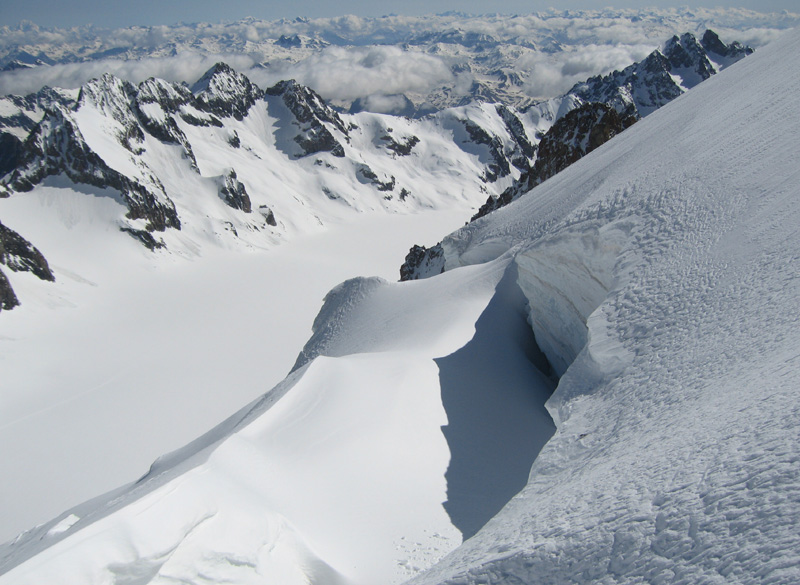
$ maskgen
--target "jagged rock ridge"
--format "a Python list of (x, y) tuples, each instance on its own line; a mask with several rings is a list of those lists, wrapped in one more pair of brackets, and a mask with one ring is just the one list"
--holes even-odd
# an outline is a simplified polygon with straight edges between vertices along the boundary
[[(9, 228), (0, 221), (0, 264), (15, 272), (30, 272), (41, 280), (53, 282), (55, 278), (46, 260), (39, 250), (15, 231)], [(0, 310), (9, 310), (19, 305), (20, 303), (6, 275), (0, 269)]]
[[(555, 101), (561, 117), (547, 131), (537, 145), (533, 167), (524, 171), (518, 180), (498, 196), (489, 196), (471, 220), (476, 220), (509, 203), (578, 160), (631, 125), (638, 119), (657, 109), (722, 69), (752, 53), (753, 49), (736, 42), (726, 46), (712, 30), (707, 30), (700, 41), (691, 33), (671, 37), (662, 50), (656, 50), (643, 61), (605, 76), (597, 76), (575, 86), (565, 95)], [(440, 244), (427, 249), (419, 246), (412, 248), (400, 270), (402, 280), (427, 277), (444, 267), (443, 251)]]

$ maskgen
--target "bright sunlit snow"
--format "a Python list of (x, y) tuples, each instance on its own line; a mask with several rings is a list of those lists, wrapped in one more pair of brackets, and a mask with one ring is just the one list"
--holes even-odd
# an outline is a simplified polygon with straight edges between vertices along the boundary
[[(443, 242), (446, 272), (405, 284), (368, 276), (348, 280), (329, 291), (316, 319), (284, 325), (307, 340), (291, 374), (199, 439), (157, 460), (143, 478), (64, 512), (0, 548), (1, 585), (80, 584), (254, 583), (361, 585), (409, 581), (417, 585), (509, 583), (796, 583), (800, 578), (800, 478), (798, 472), (800, 349), (798, 266), (800, 259), (800, 155), (796, 144), (800, 129), (800, 34), (794, 32), (694, 88), (511, 204), (451, 234)], [(385, 214), (298, 239), (284, 249), (233, 255), (202, 242), (193, 255), (191, 237), (201, 239), (204, 207), (186, 194), (175, 199), (188, 213), (188, 235), (167, 233), (176, 253), (153, 258), (130, 238), (107, 236), (119, 207), (110, 197), (95, 205), (53, 183), (7, 201), (19, 228), (47, 252), (60, 278), (55, 288), (29, 283), (30, 309), (9, 315), (17, 367), (35, 370), (47, 387), (79, 360), (70, 394), (41, 405), (16, 394), (8, 409), (19, 419), (83, 413), (102, 407), (103, 389), (128, 388), (125, 397), (161, 392), (252, 390), (266, 350), (260, 337), (287, 309), (259, 307), (259, 289), (270, 287), (274, 273), (305, 274), (304, 252), (325, 243), (339, 265), (361, 228), (393, 240)], [(71, 320), (82, 325), (71, 344), (48, 347), (46, 336)], [(62, 369), (35, 369), (38, 352), (56, 352)], [(61, 236), (80, 221), (88, 238), (63, 245)], [(435, 132), (448, 129), (446, 118), (425, 136), (432, 155)], [(323, 201), (318, 209), (333, 226), (336, 213)], [(228, 327), (243, 320), (253, 325), (237, 336)], [(28, 217), (52, 214), (46, 229)], [(25, 275), (14, 275), (14, 287), (26, 291)], [(480, 153), (458, 159), (466, 170)], [(290, 215), (308, 229), (309, 215)], [(46, 425), (48, 446), (59, 431)], [(289, 303), (306, 291), (286, 291)], [(520, 487), (523, 491), (492, 515)], [(402, 172), (414, 181), (411, 163)], [(469, 203), (457, 193), (448, 201)]]
[(13, 446), (0, 457), (0, 475), (15, 480), (0, 482), (0, 501), (21, 503), (18, 507), (2, 507), (2, 541), (81, 501), (141, 475), (156, 456), (179, 447), (279, 382), (287, 374), (311, 331), (311, 324), (326, 292), (343, 280), (363, 273), (394, 279), (411, 240), (432, 242), (464, 221), (470, 210), (406, 215), (369, 214), (266, 251), (247, 253), (207, 248), (193, 260), (156, 257), (112, 224), (121, 207), (108, 197), (85, 195), (86, 186), (47, 187), (3, 202), (4, 220), (29, 236), (48, 256), (58, 282), (46, 287), (28, 273), (12, 274), (14, 286), (25, 300), (21, 309), (3, 314), (0, 360), (3, 372), (0, 418), (0, 443)]

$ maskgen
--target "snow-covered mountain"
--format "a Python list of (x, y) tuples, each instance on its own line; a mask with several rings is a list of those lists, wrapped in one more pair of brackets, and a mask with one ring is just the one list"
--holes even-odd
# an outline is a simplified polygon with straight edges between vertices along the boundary
[[(222, 62), (215, 65), (190, 87), (151, 78), (136, 86), (107, 74), (82, 86), (79, 92), (46, 88), (28, 96), (7, 96), (1, 100), (0, 136), (8, 146), (3, 158), (5, 175), (0, 181), (0, 196), (28, 191), (52, 176), (65, 175), (74, 183), (113, 189), (128, 210), (118, 226), (152, 250), (167, 247), (181, 251), (186, 231), (228, 233), (245, 246), (260, 246), (336, 216), (328, 206), (402, 211), (441, 206), (458, 191), (467, 202), (483, 191), (489, 197), (474, 218), (487, 214), (561, 170), (629, 126), (635, 121), (753, 50), (736, 43), (727, 46), (709, 29), (700, 42), (690, 33), (672, 39), (643, 62), (574, 87), (569, 93), (519, 111), (510, 106), (475, 103), (414, 120), (368, 114), (344, 115), (331, 108), (312, 90), (293, 81), (284, 81), (264, 90)], [(452, 175), (461, 176), (454, 190)], [(421, 258), (422, 264), (436, 263), (430, 258)]]
[[(140, 480), (77, 507), (3, 546), (1, 583), (259, 583), (794, 582), (798, 579), (797, 394), (800, 296), (797, 291), (800, 35), (791, 33), (656, 111), (586, 157), (503, 208), (447, 236), (441, 247), (445, 272), (434, 277), (398, 284), (375, 278), (352, 279), (331, 290), (291, 374), (275, 388), (190, 445), (158, 460)], [(368, 132), (387, 119), (375, 115), (340, 116), (343, 125), (294, 112), (285, 95), (299, 86), (287, 84), (221, 116), (191, 93), (171, 114), (151, 116), (174, 130), (171, 119), (190, 143), (198, 172), (178, 139), (171, 152), (184, 152), (183, 175), (202, 185), (207, 172), (228, 190), (207, 190), (234, 218), (248, 218), (237, 181), (248, 186), (246, 165), (235, 166), (236, 176), (205, 170), (213, 167), (202, 145), (237, 142), (265, 155), (270, 147), (287, 161), (322, 160), (355, 185), (354, 144), (373, 144), (364, 161), (380, 178), (379, 185), (361, 171), (365, 197), (380, 206), (381, 134)], [(421, 141), (446, 134), (473, 185), (492, 185), (492, 148), (474, 137), (512, 137), (496, 108), (477, 106), (475, 130), (454, 112), (424, 122), (430, 131), (424, 136), (409, 119), (394, 142), (404, 148), (411, 134)], [(150, 151), (168, 153), (145, 132), (143, 141), (119, 114), (125, 101), (80, 99), (72, 116), (88, 147), (118, 153), (112, 164), (134, 166), (138, 184), (151, 189), (146, 168), (134, 162)], [(177, 251), (199, 214), (162, 180), (182, 227), (149, 231)], [(275, 140), (257, 150), (240, 121), (267, 119)], [(45, 150), (25, 161), (25, 178), (50, 164)], [(333, 148), (294, 160), (309, 138)], [(130, 97), (130, 88), (112, 78), (100, 80)], [(249, 86), (233, 75), (220, 87), (241, 89)], [(271, 117), (274, 102), (294, 116)], [(395, 189), (414, 175), (395, 174)], [(248, 188), (251, 209), (261, 203)]]
[[(728, 66), (751, 54), (754, 50), (735, 41), (728, 45), (722, 42), (714, 31), (706, 30), (700, 40), (690, 33), (672, 37), (662, 48), (654, 51), (641, 62), (634, 63), (624, 69), (577, 84), (565, 95), (537, 104), (533, 111), (554, 123), (544, 134), (537, 137), (535, 163), (498, 196), (491, 194), (472, 217), (473, 221), (509, 203), (566, 168), (634, 123)], [(414, 245), (401, 268), (401, 280), (409, 280), (436, 274), (443, 269), (444, 256), (441, 243), (431, 248)]]
[(453, 12), (434, 16), (410, 17), (393, 15), (377, 18), (346, 17), (271, 21), (252, 19), (216, 24), (202, 23), (106, 30), (90, 26), (67, 29), (46, 29), (29, 22), (0, 30), (0, 93), (32, 93), (45, 85), (75, 88), (107, 71), (136, 85), (151, 76), (191, 84), (216, 61), (225, 61), (263, 87), (293, 77), (344, 110), (419, 115), (473, 101), (500, 102), (519, 108), (564, 93), (576, 83), (626, 67), (645, 56), (678, 31), (688, 31), (699, 36), (707, 27), (716, 30), (726, 40), (736, 39), (757, 48), (800, 22), (797, 13), (763, 14), (745, 10), (717, 9), (671, 9), (623, 10), (609, 9), (594, 11), (548, 10), (528, 15), (470, 15)]
[[(530, 177), (547, 178), (622, 130), (632, 119), (602, 104), (582, 104), (571, 96), (544, 102), (524, 112), (501, 104), (472, 104), (416, 120), (364, 113), (349, 115), (332, 110), (315, 92), (294, 82), (282, 82), (263, 90), (225, 64), (216, 64), (191, 87), (150, 78), (136, 86), (106, 74), (77, 90), (44, 90), (28, 96), (3, 98), (2, 138), (10, 143), (2, 213), (5, 251), (0, 256), (3, 309), (16, 309), (14, 319), (4, 315), (4, 403), (0, 435), (23, 437), (26, 448), (0, 458), (0, 471), (17, 479), (2, 486), (4, 500), (31, 499), (7, 518), (7, 537), (78, 502), (138, 475), (155, 456), (181, 445), (280, 380), (292, 364), (325, 291), (344, 278), (370, 271), (392, 278), (410, 242), (434, 241), (469, 217), (480, 200), (501, 201), (505, 193), (524, 191)], [(199, 285), (214, 302), (214, 322), (197, 332), (195, 323), (209, 323), (207, 309), (178, 299), (195, 295)], [(50, 429), (65, 426), (57, 467), (48, 454)], [(256, 303), (265, 322), (262, 333), (248, 313), (248, 303)], [(112, 420), (136, 438), (128, 440), (104, 429)], [(172, 316), (152, 328), (141, 325), (165, 310)], [(134, 399), (135, 417), (113, 406)], [(380, 239), (357, 235), (380, 223)], [(199, 261), (195, 271), (173, 263), (180, 258)], [(171, 420), (187, 409), (194, 413), (179, 426)], [(220, 394), (218, 386), (238, 379), (237, 387)], [(263, 298), (250, 298), (252, 287), (265, 289)], [(281, 258), (294, 255), (297, 274)], [(147, 437), (138, 428), (141, 417), (147, 418)], [(244, 273), (226, 268), (251, 263)], [(121, 323), (115, 305), (127, 307)], [(250, 260), (240, 257), (243, 252), (260, 252)], [(58, 348), (82, 348), (68, 356)], [(101, 461), (116, 452), (113, 466)], [(260, 346), (268, 348), (268, 360), (258, 353)], [(327, 252), (310, 250), (311, 240)], [(277, 243), (292, 246), (278, 254)], [(226, 364), (238, 362), (233, 376)], [(177, 274), (188, 284), (176, 287)], [(203, 284), (189, 285), (206, 273)]]

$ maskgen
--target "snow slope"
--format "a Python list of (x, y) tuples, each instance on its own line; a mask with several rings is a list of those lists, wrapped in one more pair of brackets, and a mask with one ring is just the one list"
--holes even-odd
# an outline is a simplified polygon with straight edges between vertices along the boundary
[(450, 267), (484, 261), (513, 247), (536, 336), (556, 369), (564, 374), (548, 405), (559, 430), (536, 459), (528, 486), (472, 540), (414, 583), (796, 583), (800, 577), (800, 479), (797, 468), (800, 376), (800, 285), (797, 268), (800, 257), (800, 154), (795, 139), (800, 129), (800, 110), (794, 97), (800, 89), (800, 34), (794, 33), (683, 96), (511, 206), (451, 236), (448, 245)]
[(424, 236), (431, 242), (463, 223), (471, 210), (431, 211), (409, 215), (363, 214), (264, 251), (225, 250), (207, 243), (192, 260), (166, 255), (155, 255), (118, 229), (115, 222), (124, 209), (110, 197), (87, 193), (87, 187), (55, 182), (28, 195), (3, 201), (4, 219), (34, 239), (49, 256), (57, 283), (43, 283), (27, 272), (9, 275), (24, 304), (16, 310), (4, 312), (0, 332), (0, 444), (13, 446), (0, 455), (0, 476), (12, 479), (0, 482), (0, 502), (19, 502), (17, 506), (0, 505), (0, 540), (4, 541), (82, 501), (140, 476), (157, 456), (187, 443), (279, 382), (287, 374), (307, 338), (324, 294), (339, 282), (362, 273), (394, 279), (411, 237)]
[[(0, 202), (2, 221), (32, 239), (56, 270), (56, 283), (42, 282), (22, 272), (8, 276), (22, 306), (4, 313), (0, 329), (0, 443), (20, 447), (0, 450), (0, 475), (15, 479), (0, 483), (0, 500), (19, 502), (18, 506), (0, 508), (0, 542), (102, 491), (139, 477), (154, 458), (189, 441), (276, 384), (288, 372), (307, 337), (324, 293), (341, 281), (364, 273), (394, 279), (406, 250), (420, 236), (432, 242), (464, 222), (487, 193), (500, 190), (520, 173), (513, 165), (493, 184), (481, 179), (497, 153), (514, 159), (515, 141), (495, 107), (481, 104), (450, 110), (423, 121), (376, 114), (338, 115), (306, 89), (293, 85), (296, 112), (291, 112), (281, 94), (250, 102), (249, 82), (231, 70), (214, 66), (197, 89), (200, 103), (217, 103), (218, 127), (189, 124), (177, 111), (199, 118), (214, 116), (196, 108), (188, 89), (151, 78), (136, 89), (109, 75), (86, 84), (79, 103), (65, 103), (49, 116), (39, 135), (56, 148), (30, 166), (60, 161), (28, 192), (11, 190)], [(303, 124), (327, 126), (342, 143), (343, 157), (326, 152), (295, 158), (301, 127), (296, 113), (314, 115)], [(493, 149), (469, 139), (466, 123), (488, 128)], [(149, 232), (142, 214), (131, 220), (131, 207), (162, 223), (167, 209), (173, 225)], [(143, 189), (130, 189), (130, 180), (152, 192), (155, 205), (132, 203)], [(227, 201), (222, 185), (242, 186), (246, 199)], [(132, 236), (147, 236), (156, 249), (149, 251)], [(93, 168), (111, 179), (100, 189)], [(64, 153), (63, 142), (83, 147)], [(229, 114), (244, 102), (245, 115)]]
[[(517, 330), (525, 309), (539, 345), (561, 380), (547, 405), (558, 429), (537, 457), (524, 490), (462, 546), (412, 583), (795, 583), (800, 577), (800, 483), (797, 471), (800, 305), (797, 269), (800, 258), (798, 109), (800, 34), (794, 32), (675, 100), (508, 207), (470, 224), (444, 241), (447, 273), (425, 280), (394, 284), (374, 279), (350, 280), (330, 293), (295, 372), (266, 395), (194, 443), (158, 461), (141, 481), (79, 507), (24, 535), (2, 550), (3, 583), (129, 583), (206, 582), (357, 583), (397, 582), (432, 563), (477, 528), (458, 515), (460, 493), (479, 493), (484, 485), (458, 483), (451, 472), (462, 432), (438, 428), (455, 420), (444, 391), (453, 382), (471, 396), (482, 384), (459, 376), (467, 364), (494, 370), (488, 403), (515, 403), (504, 391), (510, 378), (546, 397), (549, 379), (530, 367), (534, 347)], [(550, 433), (544, 424), (535, 429), (519, 427), (507, 440), (506, 451)], [(479, 421), (486, 408), (478, 402), (467, 420)], [(480, 350), (464, 358), (455, 357), (476, 340)], [(512, 420), (502, 416), (489, 427), (492, 432)]]

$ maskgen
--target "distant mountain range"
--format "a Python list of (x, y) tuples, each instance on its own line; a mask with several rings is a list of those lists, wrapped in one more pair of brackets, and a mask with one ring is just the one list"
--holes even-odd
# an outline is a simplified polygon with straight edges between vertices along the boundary
[[(70, 91), (2, 101), (6, 133), (22, 145), (3, 180), (4, 208), (65, 250), (56, 273), (74, 281), (82, 306), (43, 311), (46, 301), (0, 316), (18, 327), (1, 341), (15, 360), (18, 345), (65, 313), (70, 332), (106, 317), (109, 351), (87, 357), (62, 342), (21, 352), (31, 376), (46, 370), (54, 387), (63, 368), (97, 368), (122, 346), (122, 365), (54, 405), (46, 392), (34, 411), (93, 416), (91, 396), (101, 396), (144, 367), (130, 404), (164, 373), (182, 345), (217, 367), (212, 389), (224, 394), (245, 362), (236, 352), (252, 344), (258, 363), (264, 335), (284, 335), (262, 312), (272, 277), (260, 263), (241, 265), (261, 274), (223, 281), (214, 299), (197, 290), (237, 272), (236, 254), (359, 212), (465, 208), (511, 189), (510, 202), (456, 230), (406, 271), (415, 282), (392, 282), (376, 277), (351, 277), (328, 292), (296, 364), (285, 379), (192, 442), (156, 460), (139, 479), (71, 508), (0, 546), (0, 585), (143, 585), (277, 582), (283, 585), (442, 585), (752, 583), (789, 585), (800, 581), (800, 482), (797, 451), (800, 405), (800, 230), (797, 136), (800, 132), (800, 30), (748, 55), (746, 46), (718, 44), (715, 34), (681, 35), (635, 66), (581, 83), (565, 96), (522, 110), (504, 103), (472, 103), (416, 119), (372, 113), (341, 114), (304, 85), (288, 80), (263, 88), (225, 64), (215, 65), (191, 87), (152, 78), (137, 85), (108, 74)], [(0, 226), (4, 265), (31, 296), (49, 286), (44, 264), (31, 244)], [(222, 329), (229, 360), (191, 339), (236, 299), (233, 287), (256, 288), (239, 320)], [(144, 290), (156, 298), (135, 316), (130, 343), (117, 345), (119, 319)], [(179, 253), (215, 268), (196, 272), (193, 287), (172, 300), (161, 294), (187, 275)], [(195, 393), (188, 372), (177, 369), (155, 401), (159, 410), (178, 389)], [(73, 244), (89, 234), (91, 246), (110, 246), (100, 270), (74, 255), (95, 250)], [(166, 348), (146, 325), (153, 322), (181, 329)], [(148, 259), (131, 278), (107, 262)], [(192, 255), (201, 241), (230, 249), (227, 255)], [(122, 281), (98, 287), (87, 276), (104, 270)], [(62, 438), (57, 424), (43, 430), (45, 449)], [(195, 324), (179, 316), (189, 303), (201, 307)], [(106, 312), (87, 311), (89, 300), (106, 302)], [(9, 439), (6, 457), (27, 452)], [(9, 438), (35, 439), (13, 425)], [(51, 352), (66, 364), (49, 372)], [(152, 408), (138, 418), (146, 435)], [(158, 286), (141, 287), (150, 269)], [(76, 201), (86, 221), (72, 221)], [(260, 371), (243, 383), (259, 385)]]
[(312, 88), (331, 104), (349, 112), (368, 111), (418, 116), (477, 100), (502, 103), (519, 108), (565, 93), (571, 86), (591, 76), (623, 68), (644, 57), (677, 30), (699, 35), (710, 26), (726, 39), (739, 39), (757, 48), (784, 30), (800, 23), (800, 16), (789, 14), (762, 14), (745, 10), (698, 9), (658, 10), (606, 10), (598, 11), (544, 11), (529, 15), (470, 15), (454, 13), (425, 17), (388, 16), (379, 18), (284, 19), (276, 22), (252, 19), (220, 24), (188, 24), (106, 30), (98, 28), (44, 29), (30, 23), (0, 28), (0, 86), (1, 93), (31, 93), (46, 85), (75, 88), (106, 71), (136, 84), (151, 76), (191, 84), (216, 61), (225, 61), (264, 88), (290, 77)]
[[(169, 246), (169, 231), (190, 230), (203, 214), (216, 230), (257, 246), (260, 237), (272, 238), (291, 233), (296, 224), (322, 218), (331, 202), (355, 208), (413, 209), (428, 206), (455, 193), (490, 194), (476, 218), (504, 204), (571, 164), (633, 123), (722, 68), (753, 51), (737, 43), (726, 45), (710, 30), (698, 41), (690, 32), (670, 40), (663, 49), (624, 70), (578, 84), (568, 94), (521, 110), (508, 105), (476, 102), (418, 119), (364, 113), (347, 115), (336, 111), (311, 89), (289, 80), (263, 90), (223, 62), (214, 66), (190, 87), (153, 78), (136, 85), (106, 74), (74, 91), (45, 88), (32, 95), (0, 97), (0, 138), (4, 145), (0, 197), (30, 190), (50, 177), (62, 175), (74, 183), (112, 190), (128, 209), (118, 226), (152, 250)], [(7, 309), (13, 306), (9, 283), (4, 283)], [(414, 250), (411, 262), (431, 264)], [(186, 197), (187, 184), (193, 184), (194, 196)], [(9, 269), (22, 269), (17, 263), (5, 262)], [(412, 268), (404, 267), (404, 278), (411, 277)]]

